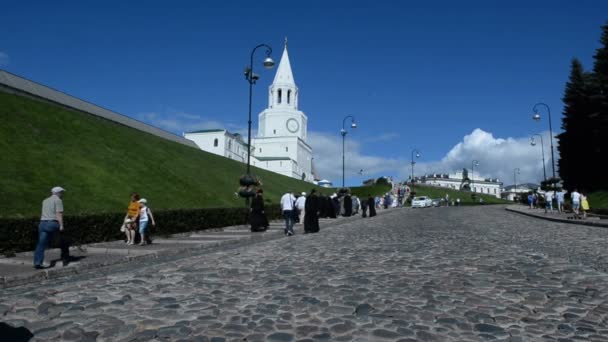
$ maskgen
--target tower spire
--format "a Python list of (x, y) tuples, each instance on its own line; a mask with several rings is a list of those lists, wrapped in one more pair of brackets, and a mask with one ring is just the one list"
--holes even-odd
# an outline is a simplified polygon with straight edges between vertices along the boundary
[(288, 42), (287, 35), (284, 40), (284, 49), (287, 49), (288, 45)]

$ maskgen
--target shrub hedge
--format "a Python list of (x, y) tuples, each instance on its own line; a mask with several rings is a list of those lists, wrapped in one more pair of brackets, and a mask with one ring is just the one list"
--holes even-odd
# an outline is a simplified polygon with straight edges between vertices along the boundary
[[(191, 231), (245, 224), (248, 222), (248, 208), (214, 208), (153, 211), (156, 227), (152, 228), (151, 235), (163, 236)], [(70, 216), (65, 216), (64, 220), (66, 229), (64, 234), (72, 245), (79, 245), (98, 242), (121, 240), (125, 234), (119, 231), (126, 213), (105, 213), (101, 214)], [(17, 252), (30, 251), (34, 250), (37, 241), (39, 218), (1, 218), (0, 223), (0, 254), (11, 255)], [(280, 218), (282, 214), (278, 205), (266, 205), (266, 214), (269, 220)]]

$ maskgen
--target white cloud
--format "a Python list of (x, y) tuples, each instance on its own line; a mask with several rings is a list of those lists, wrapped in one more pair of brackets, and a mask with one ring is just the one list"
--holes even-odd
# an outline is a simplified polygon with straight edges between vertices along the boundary
[[(520, 172), (517, 176), (517, 183), (538, 183), (543, 177), (543, 171), (540, 142), (535, 146), (530, 146), (530, 136), (518, 138), (496, 138), (490, 133), (477, 128), (469, 134), (464, 136), (462, 141), (452, 147), (441, 160), (428, 162), (424, 160), (424, 150), (422, 158), (415, 164), (415, 174), (420, 175), (426, 173), (451, 173), (465, 168), (470, 169), (473, 160), (479, 161), (479, 165), (474, 168), (475, 175), (487, 178), (499, 178), (506, 186), (514, 183), (513, 173), (515, 168), (519, 168)], [(346, 160), (346, 179), (351, 178), (362, 168), (367, 176), (396, 175), (400, 181), (407, 179), (411, 173), (410, 160), (367, 155), (362, 154), (360, 144), (347, 136), (345, 152)], [(340, 136), (317, 132), (309, 132), (308, 142), (312, 147), (315, 160), (315, 166), (320, 176), (332, 180), (337, 185), (342, 176), (342, 140)], [(543, 132), (547, 178), (551, 176), (549, 137), (548, 132)]]
[(218, 121), (204, 118), (202, 116), (170, 109), (164, 112), (145, 112), (136, 114), (134, 118), (149, 124), (180, 135), (185, 132), (208, 129), (224, 129), (224, 124)]
[(8, 54), (5, 53), (0, 51), (0, 67), (5, 66), (7, 66), (9, 63), (9, 58)]
[[(416, 164), (415, 168), (416, 174), (427, 173), (448, 173), (465, 168), (470, 170), (473, 159), (479, 161), (479, 166), (475, 166), (475, 174), (485, 178), (499, 178), (506, 186), (514, 183), (514, 172), (517, 167), (520, 171), (517, 175), (517, 183), (538, 183), (543, 177), (543, 170), (541, 149), (539, 138), (536, 146), (531, 146), (529, 136), (518, 138), (495, 138), (492, 134), (477, 128), (470, 134), (465, 136), (462, 141), (455, 145), (439, 162), (421, 162)], [(551, 177), (551, 167), (549, 139), (549, 132), (543, 132), (545, 159), (547, 177)], [(407, 175), (411, 170), (409, 166), (401, 169), (401, 174)]]
[[(342, 138), (339, 134), (334, 135), (318, 132), (309, 132), (307, 140), (313, 150), (314, 164), (318, 174), (321, 178), (333, 180), (335, 184), (338, 184), (337, 180), (341, 180), (342, 174)], [(366, 174), (380, 174), (399, 169), (402, 163), (400, 160), (366, 155), (361, 153), (360, 143), (352, 139), (347, 136), (345, 147), (345, 173), (347, 180), (350, 175), (356, 175), (362, 168)]]
[(392, 133), (386, 133), (366, 139), (364, 140), (367, 142), (380, 142), (393, 140), (399, 137), (399, 134), (390, 132)]

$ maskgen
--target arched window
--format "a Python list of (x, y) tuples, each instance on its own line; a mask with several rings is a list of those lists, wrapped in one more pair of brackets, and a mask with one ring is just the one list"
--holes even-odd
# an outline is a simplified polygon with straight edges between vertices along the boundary
[(218, 139), (216, 139), (218, 138), (214, 139), (214, 147), (218, 147)]
[(285, 151), (288, 152), (288, 147), (285, 147)]
[(290, 104), (291, 90), (288, 90), (287, 95), (287, 104)]
[(278, 89), (278, 96), (277, 101), (279, 105), (282, 101), (282, 90), (280, 89)]

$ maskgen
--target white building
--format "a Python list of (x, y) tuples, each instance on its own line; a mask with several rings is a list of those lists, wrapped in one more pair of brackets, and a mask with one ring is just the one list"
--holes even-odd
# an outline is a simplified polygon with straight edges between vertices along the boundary
[(544, 191), (540, 191), (540, 186), (535, 184), (526, 183), (524, 184), (513, 185), (505, 186), (502, 190), (502, 198), (511, 201), (515, 201), (516, 197), (520, 198), (525, 197), (527, 198), (528, 193), (537, 191), (538, 192), (544, 194)]
[[(420, 177), (417, 181), (425, 184), (457, 190), (462, 190), (463, 185), (465, 184), (464, 180), (463, 171), (458, 171), (451, 174), (431, 174)], [(501, 198), (502, 183), (498, 179), (482, 178), (477, 175), (468, 174), (470, 190), (473, 192), (483, 194), (492, 195), (498, 198)]]
[[(273, 83), (269, 86), (268, 97), (268, 107), (258, 115), (258, 133), (256, 137), (252, 138), (250, 164), (271, 171), (291, 177), (313, 182), (315, 178), (313, 167), (312, 149), (307, 142), (307, 127), (308, 117), (298, 108), (299, 102), (299, 91), (294, 80), (287, 49), (286, 43)], [(185, 133), (184, 137), (193, 141), (203, 150), (247, 163), (247, 145), (240, 135), (233, 134), (225, 130), (205, 130)]]

